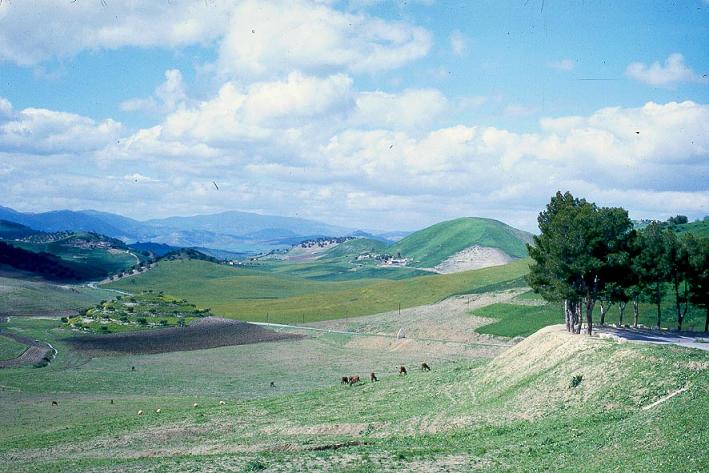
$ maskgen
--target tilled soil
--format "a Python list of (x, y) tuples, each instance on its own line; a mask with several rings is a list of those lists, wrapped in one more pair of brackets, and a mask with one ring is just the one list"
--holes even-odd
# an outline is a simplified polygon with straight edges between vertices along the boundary
[(100, 335), (79, 335), (66, 339), (67, 343), (71, 344), (74, 349), (85, 352), (93, 356), (102, 356), (118, 354), (149, 354), (207, 349), (225, 346), (242, 345), (291, 339), (303, 338), (303, 335), (281, 333), (241, 321), (212, 317), (208, 317), (194, 322), (186, 327), (179, 327), (151, 330), (140, 332)]

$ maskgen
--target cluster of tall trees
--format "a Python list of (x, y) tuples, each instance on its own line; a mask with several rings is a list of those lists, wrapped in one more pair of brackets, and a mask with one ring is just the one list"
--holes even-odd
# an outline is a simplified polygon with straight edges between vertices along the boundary
[(618, 304), (622, 324), (626, 305), (632, 303), (635, 327), (638, 323), (640, 300), (648, 300), (657, 306), (657, 328), (661, 323), (661, 307), (667, 288), (671, 288), (677, 320), (677, 327), (680, 331), (690, 303), (706, 309), (705, 332), (709, 329), (709, 240), (696, 238), (689, 233), (679, 235), (672, 229), (675, 224), (686, 223), (686, 217), (674, 217), (665, 223), (653, 222), (641, 230), (635, 230), (626, 210), (619, 208), (599, 207), (595, 204), (566, 193), (558, 192), (538, 217), (540, 233), (528, 247), (532, 262), (528, 279), (530, 286), (548, 301), (563, 301), (566, 327), (572, 333), (580, 333), (584, 318), (588, 334), (592, 333), (594, 307), (600, 305), (600, 323), (604, 325), (606, 315), (612, 305)]

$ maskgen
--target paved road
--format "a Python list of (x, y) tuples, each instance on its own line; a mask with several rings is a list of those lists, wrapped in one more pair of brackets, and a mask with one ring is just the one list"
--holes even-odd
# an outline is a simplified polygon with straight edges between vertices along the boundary
[[(662, 331), (638, 328), (639, 329), (627, 328), (618, 328), (611, 326), (605, 326), (601, 327), (594, 327), (597, 334), (609, 334), (632, 342), (662, 344), (674, 344), (687, 347), (695, 348), (709, 352), (709, 336), (701, 332), (686, 332)], [(697, 341), (704, 340), (705, 342)]]

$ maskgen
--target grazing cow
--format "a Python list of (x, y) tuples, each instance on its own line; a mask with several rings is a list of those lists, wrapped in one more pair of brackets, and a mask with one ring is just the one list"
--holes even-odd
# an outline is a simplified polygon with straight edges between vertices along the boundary
[(58, 406), (58, 402), (55, 400), (52, 401), (52, 406)]
[(399, 375), (407, 375), (407, 371), (405, 367), (405, 366), (401, 365), (399, 369)]
[(198, 403), (194, 403), (193, 406), (195, 408), (199, 407)]
[(140, 416), (144, 415), (143, 414), (143, 411), (141, 410), (139, 410), (137, 414)]
[(360, 377), (356, 375), (349, 377), (349, 382), (350, 386), (360, 382)]
[(342, 376), (341, 379), (341, 384), (349, 384), (350, 380), (351, 379), (346, 376)]
[(370, 380), (371, 382), (375, 382), (378, 381), (378, 378), (377, 378), (375, 373), (373, 371), (370, 375)]
[(110, 404), (114, 404), (114, 400), (112, 398), (110, 401)]
[(276, 388), (275, 382), (273, 381), (270, 382), (270, 387), (272, 388)]
[(225, 402), (224, 401), (220, 401), (219, 404), (220, 406), (224, 406), (225, 404)]
[(431, 371), (431, 369), (429, 365), (425, 362), (421, 364), (421, 370), (424, 371)]
[(135, 371), (135, 366), (132, 366), (131, 371)]

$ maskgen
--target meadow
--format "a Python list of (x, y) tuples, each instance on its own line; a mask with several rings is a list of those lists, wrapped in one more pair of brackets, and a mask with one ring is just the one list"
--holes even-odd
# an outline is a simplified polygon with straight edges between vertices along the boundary
[(283, 323), (308, 322), (371, 314), (436, 302), (452, 295), (469, 293), (507, 281), (519, 280), (528, 270), (528, 260), (520, 260), (507, 265), (459, 273), (443, 275), (435, 274), (399, 280), (365, 279), (346, 281), (318, 281), (260, 271), (253, 269), (234, 268), (197, 261), (184, 260), (158, 263), (157, 269), (102, 286), (130, 292), (152, 290), (187, 299), (203, 308), (209, 307), (215, 315), (250, 321), (266, 321)]
[[(23, 368), (1, 373), (0, 462), (15, 471), (161, 471), (213, 469), (223, 471), (310, 471), (327, 468), (331, 471), (505, 471), (702, 471), (709, 459), (705, 446), (709, 440), (706, 410), (709, 406), (708, 377), (709, 353), (669, 346), (644, 346), (571, 335), (558, 328), (547, 328), (493, 359), (469, 359), (435, 364), (432, 373), (413, 370), (405, 377), (382, 371), (381, 381), (353, 386), (339, 386), (338, 377), (325, 376), (330, 361), (362, 371), (364, 359), (347, 351), (347, 336), (330, 336), (275, 344), (229, 347), (193, 352), (83, 361), (66, 359), (41, 371)], [(368, 367), (394, 354), (368, 352)], [(311, 343), (317, 359), (309, 358), (305, 343)], [(40, 331), (57, 333), (48, 322)], [(583, 377), (577, 386), (569, 383), (576, 376)], [(683, 389), (678, 395), (663, 402), (667, 395)], [(268, 385), (275, 378), (277, 389)], [(241, 360), (235, 364), (219, 360)]]

